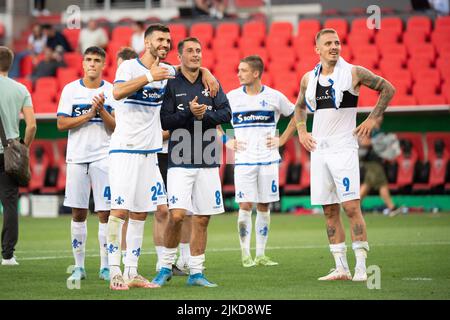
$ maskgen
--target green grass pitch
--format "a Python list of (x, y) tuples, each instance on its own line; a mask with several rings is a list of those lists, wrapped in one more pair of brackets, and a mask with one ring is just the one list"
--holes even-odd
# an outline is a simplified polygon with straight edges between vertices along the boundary
[[(70, 242), (70, 217), (66, 216), (55, 219), (34, 219), (29, 217), (20, 219), (20, 238), (16, 253), (20, 266), (16, 267), (0, 266), (0, 299), (177, 299), (181, 300), (228, 299), (236, 300), (261, 299), (267, 300), (304, 299), (450, 299), (450, 214), (446, 213), (399, 216), (392, 218), (371, 214), (366, 216), (370, 249), (366, 265), (378, 265), (381, 271), (381, 289), (368, 289), (366, 283), (339, 282), (318, 282), (317, 278), (326, 274), (335, 263), (328, 249), (323, 216), (296, 216), (285, 214), (272, 215), (267, 255), (279, 262), (279, 266), (243, 268), (240, 263), (240, 253), (236, 223), (237, 213), (230, 213), (211, 218), (206, 256), (206, 273), (209, 279), (219, 284), (218, 288), (186, 287), (186, 278), (174, 277), (165, 287), (158, 289), (133, 289), (127, 292), (113, 292), (109, 290), (108, 283), (98, 279), (99, 258), (97, 236), (98, 219), (91, 215), (88, 220), (88, 236), (86, 266), (88, 278), (81, 282), (81, 288), (71, 290), (66, 287), (67, 267), (73, 263)], [(140, 259), (140, 273), (151, 279), (155, 274), (156, 256), (151, 238), (152, 220), (150, 215), (146, 226), (143, 253)], [(352, 272), (355, 262), (349, 235), (348, 220), (343, 217), (347, 232), (348, 259)]]

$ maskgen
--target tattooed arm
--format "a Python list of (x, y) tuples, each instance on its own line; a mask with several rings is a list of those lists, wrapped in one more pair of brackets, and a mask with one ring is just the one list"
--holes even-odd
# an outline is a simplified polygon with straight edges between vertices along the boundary
[(375, 74), (366, 68), (359, 66), (354, 66), (352, 69), (352, 73), (354, 84), (356, 81), (356, 86), (365, 86), (369, 88), (380, 92), (379, 98), (374, 108), (365, 121), (364, 121), (356, 128), (355, 133), (359, 136), (370, 136), (371, 132), (377, 123), (377, 121), (381, 118), (389, 103), (395, 93), (395, 89), (391, 83), (385, 79)]
[(310, 152), (314, 150), (316, 143), (311, 134), (307, 132), (306, 122), (307, 120), (307, 116), (305, 96), (307, 86), (308, 82), (309, 73), (306, 73), (303, 77), (300, 84), (300, 89), (299, 93), (295, 107), (294, 117), (295, 117), (296, 126), (299, 138), (300, 143)]

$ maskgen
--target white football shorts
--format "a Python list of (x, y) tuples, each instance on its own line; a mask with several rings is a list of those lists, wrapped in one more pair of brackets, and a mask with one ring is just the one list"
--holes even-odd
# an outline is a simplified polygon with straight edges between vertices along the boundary
[(66, 169), (66, 183), (64, 205), (72, 208), (89, 209), (89, 200), (91, 188), (93, 193), (95, 207), (94, 211), (109, 211), (111, 203), (111, 192), (108, 175), (109, 161), (107, 157), (106, 158), (90, 163), (68, 163)]
[(111, 189), (111, 209), (117, 209), (128, 210), (134, 212), (146, 212), (155, 211), (158, 204), (158, 200), (162, 201), (165, 194), (164, 186), (160, 172), (157, 163), (156, 154), (122, 153), (111, 153), (109, 158), (110, 160), (110, 170), (109, 174)]
[(223, 200), (221, 188), (221, 183), (219, 175), (219, 168), (190, 168), (174, 167), (168, 169), (168, 175), (167, 179), (168, 189), (168, 197), (169, 209), (173, 209), (177, 208), (189, 210), (195, 215), (210, 215), (219, 214), (224, 212)]
[(266, 203), (277, 202), (279, 199), (279, 162), (266, 165), (235, 165), (234, 171), (235, 191), (235, 201), (239, 203), (241, 202)]
[(352, 149), (344, 149), (340, 151), (328, 152), (317, 151), (311, 152), (310, 172), (311, 176), (311, 205), (322, 205), (346, 202), (350, 200), (360, 199), (360, 178), (358, 150), (354, 148)]

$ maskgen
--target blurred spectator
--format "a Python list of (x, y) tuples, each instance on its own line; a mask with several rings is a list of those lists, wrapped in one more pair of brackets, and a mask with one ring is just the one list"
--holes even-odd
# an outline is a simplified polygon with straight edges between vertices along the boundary
[(51, 48), (47, 46), (44, 50), (44, 59), (37, 64), (32, 73), (31, 79), (33, 83), (38, 79), (42, 77), (56, 77), (56, 72), (59, 67), (65, 67), (66, 65), (63, 60), (62, 55)]
[(143, 22), (141, 21), (136, 21), (133, 25), (132, 27), (134, 32), (131, 38), (131, 47), (139, 54), (143, 52), (145, 48), (144, 37), (145, 31), (145, 27)]
[(192, 13), (194, 17), (199, 16), (209, 16), (214, 18), (221, 19), (225, 17), (226, 15), (225, 11), (226, 9), (226, 5), (224, 0), (195, 0), (194, 3), (194, 7), (192, 11)]
[(47, 42), (46, 46), (52, 49), (61, 53), (66, 52), (71, 52), (72, 48), (63, 34), (55, 29), (52, 25), (47, 24), (42, 26), (43, 31), (47, 38)]
[[(364, 197), (368, 195), (371, 190), (375, 190), (379, 192), (379, 194), (386, 206), (386, 208), (383, 213), (386, 215), (393, 216), (401, 212), (401, 208), (396, 206), (394, 203), (390, 193), (387, 177), (383, 165), (383, 159), (390, 160), (394, 159), (400, 152), (398, 140), (394, 134), (386, 135), (380, 132), (381, 120), (377, 124), (376, 128), (373, 132), (371, 138), (365, 136), (359, 139), (359, 145), (360, 147), (359, 152), (361, 161), (364, 171), (364, 180), (360, 188), (360, 198), (362, 202)], [(396, 142), (392, 140), (396, 138)]]
[(103, 28), (99, 27), (95, 20), (92, 19), (87, 22), (87, 27), (82, 29), (79, 36), (79, 50), (82, 54), (88, 48), (92, 46), (97, 46), (105, 49), (108, 42), (108, 36), (106, 32)]
[(50, 15), (50, 11), (47, 9), (46, 8), (46, 1), (44, 0), (34, 0), (34, 6), (33, 13), (32, 11), (33, 16), (38, 16), (42, 15), (46, 16)]
[(431, 7), (433, 9), (437, 12), (438, 15), (449, 15), (450, 5), (450, 1), (448, 0), (428, 0)]
[(34, 57), (40, 54), (44, 49), (46, 45), (47, 38), (44, 34), (41, 25), (35, 25), (32, 30), (32, 34), (28, 38), (28, 45), (27, 50), (20, 52), (14, 57), (14, 61), (9, 74), (11, 78), (15, 78), (20, 77), (20, 64), (22, 59), (30, 54)]

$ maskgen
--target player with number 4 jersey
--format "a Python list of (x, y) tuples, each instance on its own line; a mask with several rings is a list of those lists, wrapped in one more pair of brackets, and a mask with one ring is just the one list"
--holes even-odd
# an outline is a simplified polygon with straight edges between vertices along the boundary
[(68, 83), (63, 89), (57, 112), (57, 125), (59, 130), (69, 130), (66, 159), (67, 165), (67, 172), (64, 205), (72, 208), (71, 235), (71, 241), (75, 263), (75, 267), (69, 279), (71, 281), (79, 281), (86, 277), (84, 265), (87, 234), (86, 220), (88, 211), (90, 192), (92, 188), (96, 212), (99, 218), (99, 226), (98, 237), (100, 245), (101, 264), (99, 278), (109, 281), (109, 270), (106, 247), (106, 232), (110, 206), (110, 189), (108, 175), (108, 153), (111, 133), (115, 126), (111, 96), (112, 85), (102, 79), (102, 72), (105, 66), (105, 51), (98, 47), (88, 47), (84, 53), (83, 60), (84, 78)]

